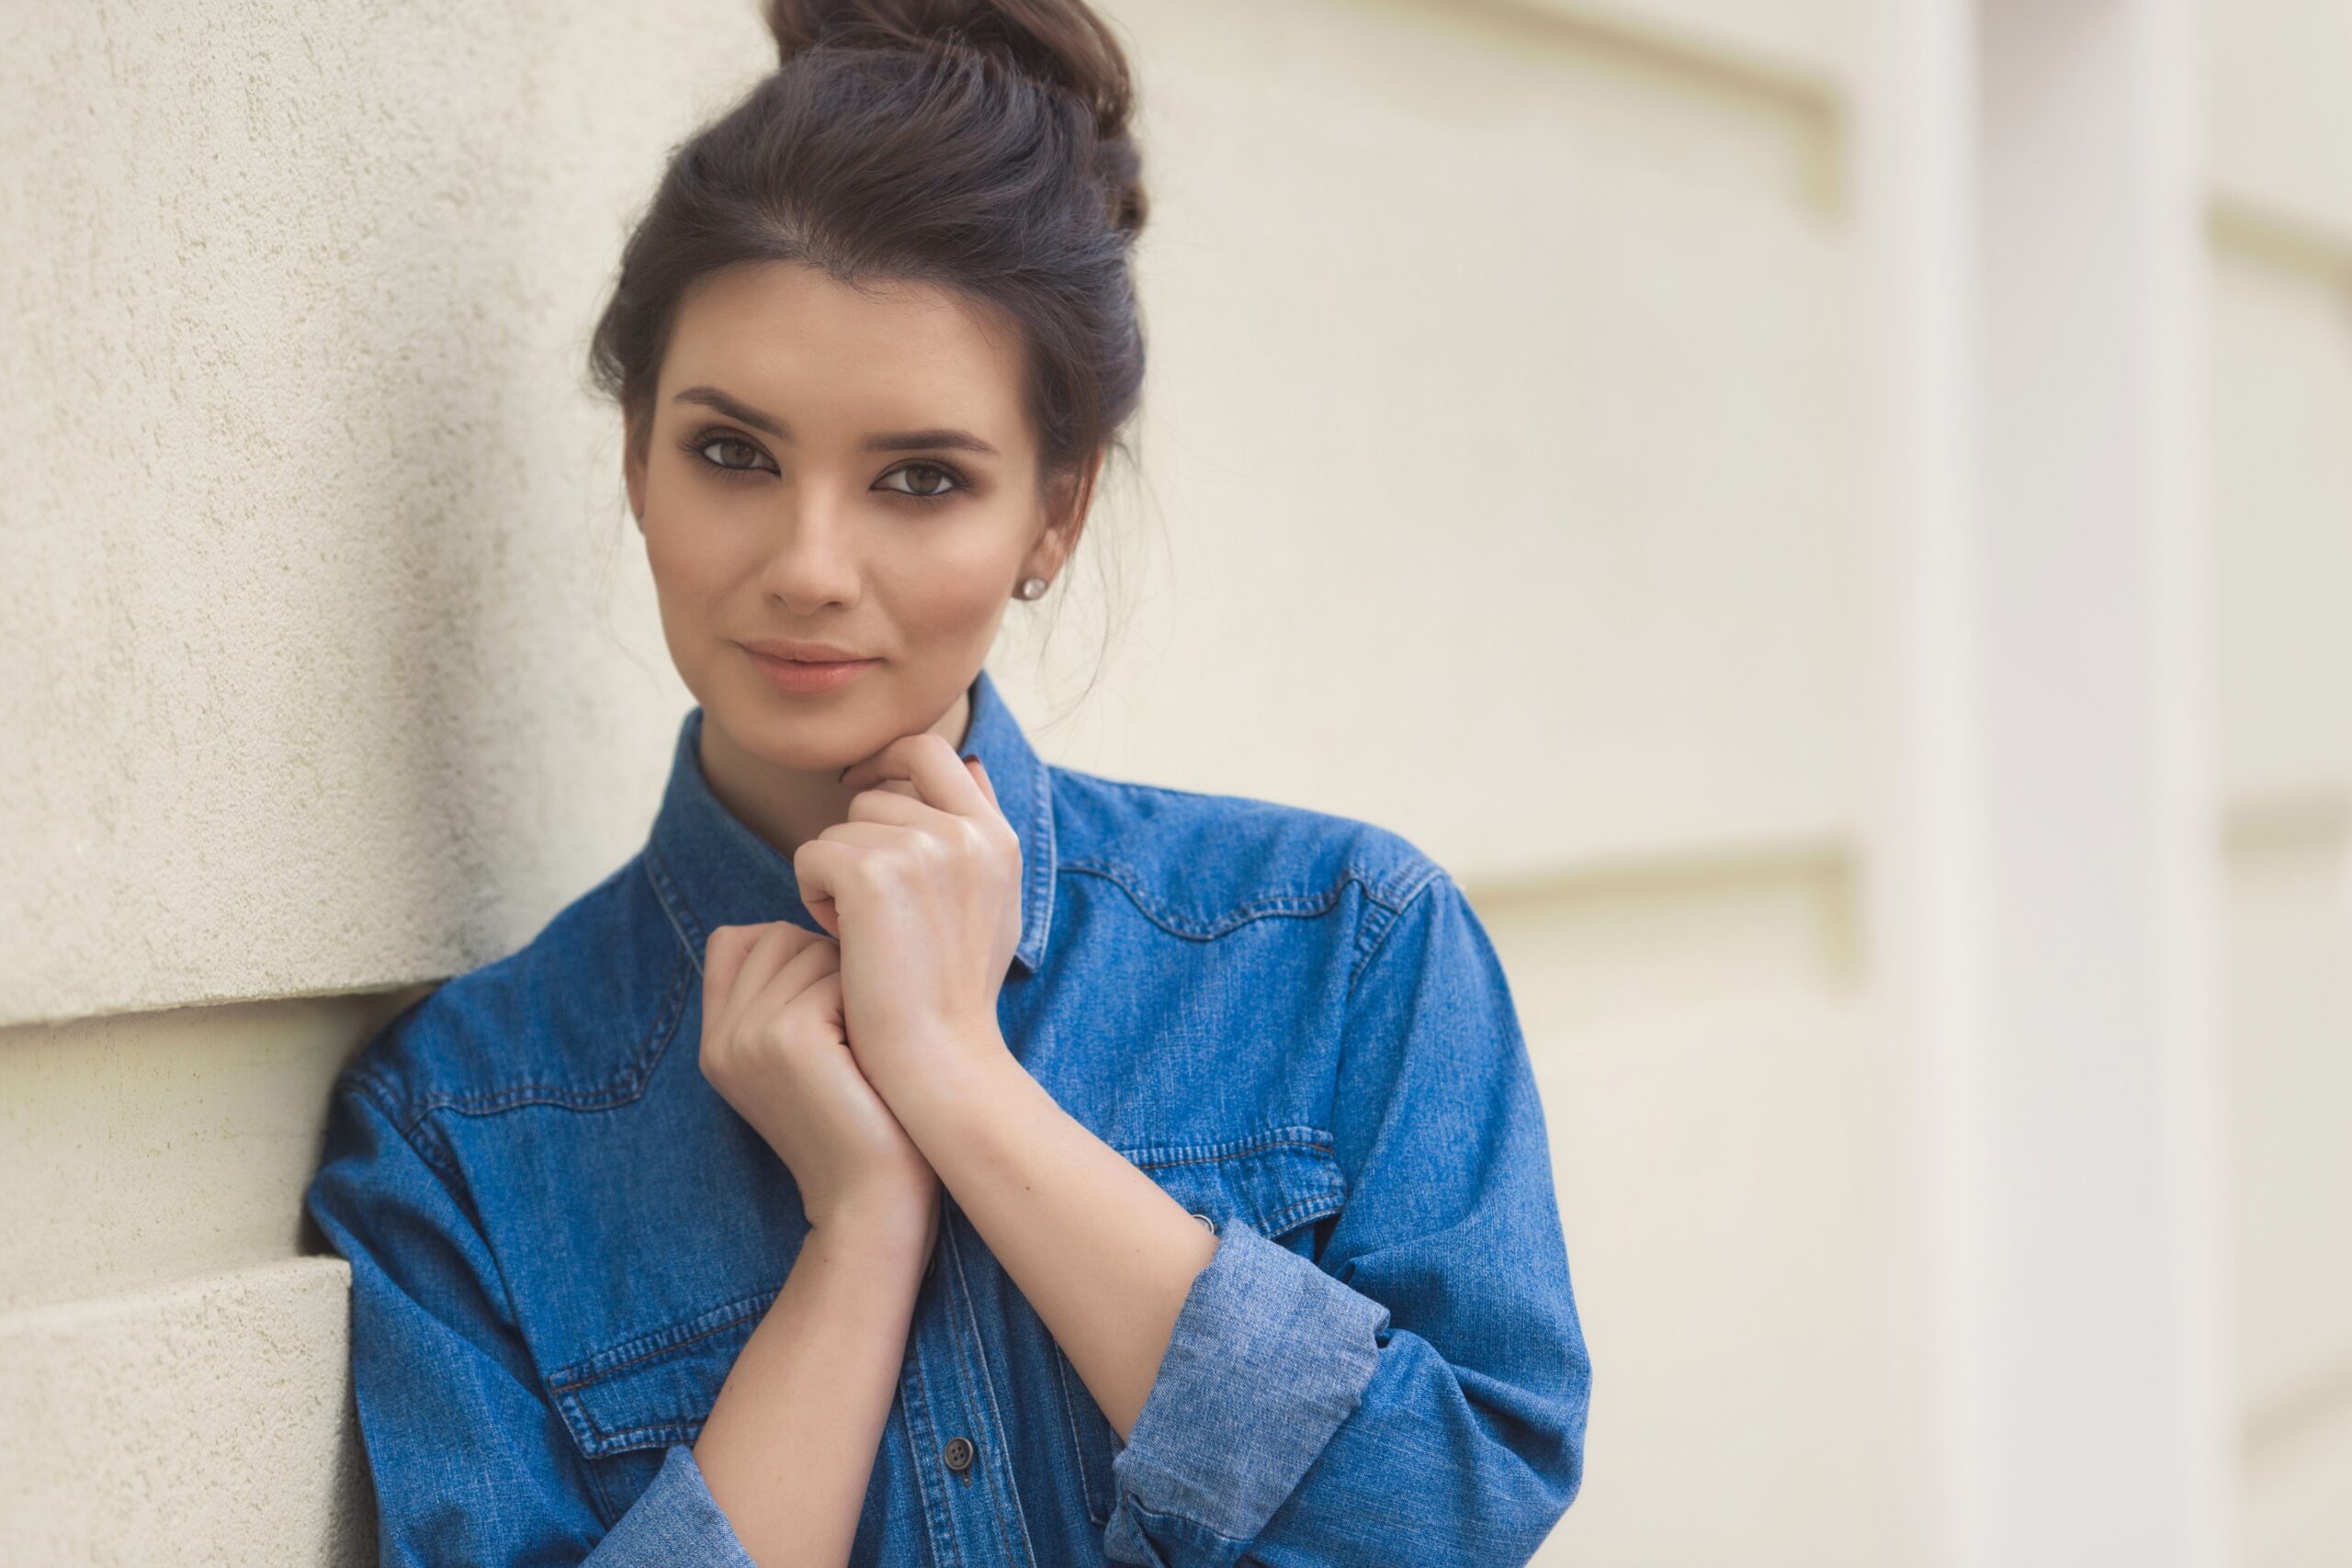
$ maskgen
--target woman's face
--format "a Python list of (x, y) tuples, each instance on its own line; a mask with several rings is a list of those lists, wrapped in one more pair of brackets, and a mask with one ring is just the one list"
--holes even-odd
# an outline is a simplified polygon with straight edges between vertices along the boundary
[[(1051, 529), (1022, 390), (1019, 344), (939, 289), (904, 284), (861, 293), (808, 266), (776, 264), (732, 267), (700, 278), (683, 299), (656, 390), (644, 457), (627, 460), (628, 494), (644, 536), (667, 644), (684, 682), (705, 710), (705, 739), (783, 769), (835, 772), (899, 737), (936, 727), (951, 713), (985, 660), (1018, 581), (1057, 575), (1083, 519), (1083, 498)], [(796, 689), (746, 646), (767, 641), (821, 643), (867, 662), (820, 689)]]

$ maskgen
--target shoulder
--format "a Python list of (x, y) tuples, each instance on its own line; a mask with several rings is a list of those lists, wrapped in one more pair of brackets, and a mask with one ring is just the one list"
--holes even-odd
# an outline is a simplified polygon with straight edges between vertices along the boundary
[(529, 1103), (598, 1110), (635, 1099), (685, 1010), (695, 971), (651, 894), (639, 852), (560, 908), (524, 947), (443, 982), (383, 1024), (345, 1067), (338, 1081), (369, 1091), (387, 1111), (411, 1123), (441, 1108), (482, 1114)]
[(1057, 765), (1051, 767), (1058, 874), (1064, 877), (1091, 877), (1114, 885), (1157, 923), (1182, 935), (1208, 937), (1267, 914), (1308, 914), (1339, 908), (1351, 897), (1389, 919), (1445, 874), (1438, 863), (1401, 833), (1363, 819), (1250, 796), (1200, 792), (1113, 778)]

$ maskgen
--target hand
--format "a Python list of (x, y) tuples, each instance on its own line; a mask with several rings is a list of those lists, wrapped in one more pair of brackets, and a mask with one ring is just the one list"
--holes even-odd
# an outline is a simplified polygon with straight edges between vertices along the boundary
[(887, 1102), (913, 1074), (937, 1075), (1005, 1048), (995, 1020), (999, 991), (1021, 936), (1022, 857), (1019, 836), (1003, 816), (983, 763), (962, 761), (944, 737), (924, 732), (899, 738), (848, 770), (843, 782), (865, 785), (852, 797), (848, 818), (799, 845), (792, 859), (803, 902), (840, 942), (846, 1034), (858, 1062)]
[(933, 1170), (862, 1073), (846, 1042), (838, 944), (787, 921), (715, 928), (706, 943), (700, 1070), (729, 1104), (758, 1131), (791, 1171), (812, 1225), (856, 1213), (859, 1225), (902, 1224), (909, 1237), (930, 1235), (938, 1187)]

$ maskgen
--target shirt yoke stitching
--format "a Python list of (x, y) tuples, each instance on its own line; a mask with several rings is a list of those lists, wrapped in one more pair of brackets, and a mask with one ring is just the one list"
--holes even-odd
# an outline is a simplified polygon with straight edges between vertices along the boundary
[(1096, 876), (1116, 885), (1147, 919), (1175, 935), (1195, 941), (1210, 940), (1261, 919), (1280, 916), (1312, 916), (1325, 913), (1339, 903), (1351, 883), (1360, 888), (1367, 901), (1386, 909), (1390, 919), (1406, 906), (1436, 866), (1424, 859), (1409, 868), (1403, 886), (1394, 886), (1352, 862), (1342, 868), (1331, 885), (1319, 890), (1267, 894), (1246, 901), (1206, 922), (1189, 919), (1165, 908), (1153, 895), (1143, 877), (1122, 863), (1105, 856), (1064, 857), (1058, 870), (1067, 874)]
[(370, 1074), (367, 1080), (382, 1086), (378, 1098), (386, 1103), (400, 1102), (403, 1132), (412, 1132), (444, 1109), (467, 1116), (490, 1116), (534, 1103), (581, 1112), (612, 1111), (634, 1102), (646, 1093), (651, 1076), (674, 1038), (684, 1013), (694, 966), (681, 963), (648, 1032), (621, 1068), (603, 1085), (589, 1089), (536, 1082), (514, 1083), (471, 1092), (435, 1090), (404, 1101), (391, 1093), (390, 1087)]
[(1401, 923), (1405, 912), (1444, 875), (1442, 867), (1424, 859), (1418, 876), (1403, 897), (1395, 903), (1377, 902), (1360, 922), (1357, 934), (1358, 958), (1348, 977), (1347, 997), (1351, 1004), (1362, 975), (1386, 942), (1391, 932)]

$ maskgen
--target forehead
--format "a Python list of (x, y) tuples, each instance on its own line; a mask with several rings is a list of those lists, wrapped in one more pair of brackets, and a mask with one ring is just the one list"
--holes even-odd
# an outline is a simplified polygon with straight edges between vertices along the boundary
[(732, 266), (697, 279), (682, 299), (661, 374), (661, 396), (687, 385), (712, 384), (794, 425), (842, 430), (955, 423), (1003, 446), (1025, 428), (1019, 384), (1020, 360), (1009, 332), (969, 301), (936, 286), (895, 282), (849, 286), (814, 268), (792, 263)]

